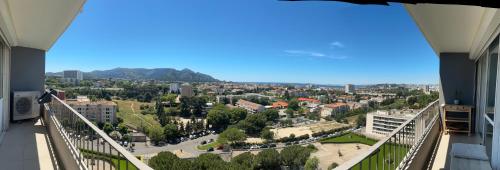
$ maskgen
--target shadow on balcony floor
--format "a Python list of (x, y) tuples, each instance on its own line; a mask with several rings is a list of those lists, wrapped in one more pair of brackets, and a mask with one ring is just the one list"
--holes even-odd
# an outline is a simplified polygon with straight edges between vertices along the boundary
[(52, 149), (47, 131), (41, 120), (37, 119), (27, 120), (20, 123), (11, 123), (9, 128), (6, 132), (0, 145), (0, 169), (25, 170), (34, 170), (38, 169), (49, 170), (58, 168)]
[(453, 143), (461, 143), (476, 144), (480, 144), (481, 142), (481, 137), (477, 134), (471, 134), (471, 136), (469, 136), (465, 134), (445, 134), (443, 133), (439, 142), (438, 150), (437, 150), (434, 161), (432, 166), (432, 170), (449, 170), (450, 165), (449, 164), (451, 159), (450, 155), (451, 147)]

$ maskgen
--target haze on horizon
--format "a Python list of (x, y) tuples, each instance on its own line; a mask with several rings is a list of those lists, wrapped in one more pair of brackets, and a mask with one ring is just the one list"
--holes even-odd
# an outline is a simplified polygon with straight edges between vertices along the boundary
[(368, 84), (387, 83), (438, 84), (438, 59), (415, 24), (402, 5), (378, 6), (374, 5), (364, 6), (338, 2), (294, 2), (255, 0), (230, 1), (232, 0), (186, 2), (177, 0), (168, 2), (153, 0), (124, 2), (115, 0), (107, 1), (88, 1), (80, 14), (52, 48), (47, 52), (46, 72), (55, 72), (70, 69), (76, 69), (84, 71), (105, 70), (118, 67), (127, 68), (174, 68), (180, 70), (185, 68), (212, 76), (220, 80), (240, 82), (270, 82), (332, 84)]

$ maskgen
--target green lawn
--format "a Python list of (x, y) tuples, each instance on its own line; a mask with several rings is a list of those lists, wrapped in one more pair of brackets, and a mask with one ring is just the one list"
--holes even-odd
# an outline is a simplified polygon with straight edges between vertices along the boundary
[[(137, 169), (132, 163), (128, 162), (128, 169), (127, 168), (127, 161), (123, 159), (117, 159), (113, 158), (112, 160), (113, 164), (117, 170), (119, 166), (119, 170), (133, 170), (137, 170)], [(118, 163), (119, 161), (119, 165), (118, 167)]]
[[(402, 160), (408, 151), (409, 150), (407, 145), (399, 145), (391, 143), (387, 143), (383, 145), (382, 145), (376, 153), (372, 154), (369, 158), (365, 158), (362, 162), (361, 167), (360, 164), (359, 164), (353, 167), (352, 170), (359, 170), (378, 169), (391, 170), (396, 169), (396, 168)], [(386, 161), (382, 161), (385, 156)]]
[[(81, 152), (85, 158), (90, 159), (100, 160), (105, 161), (112, 164), (115, 169), (122, 170), (137, 170), (137, 169), (132, 163), (127, 161), (122, 157), (117, 156), (95, 151), (93, 151), (86, 149), (80, 149)], [(127, 165), (128, 162), (128, 167)]]
[(215, 150), (216, 148), (219, 144), (217, 141), (214, 141), (214, 142), (203, 145), (199, 145), (198, 144), (197, 149), (201, 150), (205, 150), (205, 152), (208, 148), (213, 147)]
[(117, 116), (123, 119), (125, 124), (132, 127), (136, 129), (140, 129), (141, 126), (150, 127), (148, 126), (156, 125), (160, 125), (158, 121), (156, 120), (156, 116), (154, 115), (142, 115), (141, 113), (140, 106), (141, 104), (154, 105), (151, 103), (145, 103), (136, 101), (128, 100), (112, 100), (117, 103), (119, 110), (117, 113)]
[(365, 136), (360, 135), (352, 133), (347, 133), (340, 136), (327, 138), (320, 140), (321, 143), (359, 143), (363, 144), (370, 145), (370, 146), (378, 142), (377, 141), (377, 140), (365, 137)]

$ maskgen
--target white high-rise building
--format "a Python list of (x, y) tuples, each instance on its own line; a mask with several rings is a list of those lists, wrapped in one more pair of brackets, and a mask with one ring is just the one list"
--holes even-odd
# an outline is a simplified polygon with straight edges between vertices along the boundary
[(346, 84), (345, 87), (345, 93), (349, 93), (350, 94), (354, 93), (355, 89), (355, 88), (353, 84)]
[(376, 112), (371, 112), (366, 115), (366, 132), (369, 133), (381, 135), (386, 135), (391, 133), (391, 132), (409, 119), (413, 118), (415, 115), (414, 111), (409, 110), (411, 111), (392, 110), (388, 111), (377, 110)]
[(64, 71), (63, 72), (63, 78), (64, 82), (75, 84), (77, 84), (81, 81), (83, 80), (83, 73), (81, 71), (77, 70), (66, 70)]
[(172, 93), (178, 93), (180, 91), (180, 87), (179, 83), (172, 83), (171, 82), (169, 91)]

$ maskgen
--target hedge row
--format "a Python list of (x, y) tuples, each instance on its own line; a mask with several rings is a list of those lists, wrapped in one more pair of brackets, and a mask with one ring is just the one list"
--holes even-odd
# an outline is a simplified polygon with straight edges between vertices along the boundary
[(333, 129), (326, 131), (322, 131), (314, 133), (310, 136), (315, 137), (326, 135), (331, 134), (338, 132), (341, 132), (346, 130), (352, 127), (349, 126), (344, 127), (335, 129)]
[(276, 142), (286, 143), (287, 142), (291, 142), (303, 140), (311, 138), (310, 137), (310, 135), (308, 134), (304, 134), (306, 135), (302, 135), (297, 137), (292, 136), (286, 137), (281, 138), (276, 140)]

